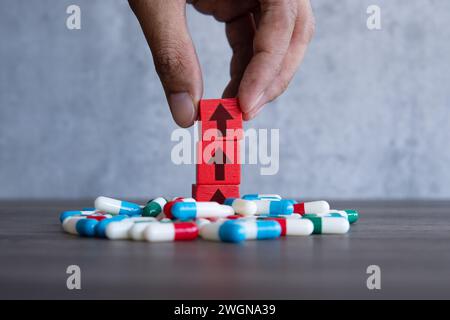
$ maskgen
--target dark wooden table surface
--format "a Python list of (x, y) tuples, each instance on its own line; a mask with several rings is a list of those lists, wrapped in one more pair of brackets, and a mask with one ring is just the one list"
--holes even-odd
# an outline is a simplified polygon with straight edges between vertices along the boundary
[[(450, 202), (386, 201), (363, 201), (331, 202), (335, 208), (352, 208), (360, 210), (360, 219), (346, 235), (316, 235), (308, 237), (293, 237), (267, 241), (251, 241), (238, 245), (203, 241), (166, 243), (153, 243), (81, 238), (62, 232), (58, 218), (61, 211), (89, 206), (92, 201), (65, 202), (20, 202), (2, 201), (0, 205), (0, 299), (28, 298), (59, 299), (105, 298), (122, 299), (307, 299), (388, 298), (450, 298)], [(81, 269), (81, 290), (68, 290), (66, 286), (66, 267), (77, 264)], [(378, 265), (381, 269), (381, 290), (369, 290), (365, 284), (369, 275), (365, 272), (369, 265)]]

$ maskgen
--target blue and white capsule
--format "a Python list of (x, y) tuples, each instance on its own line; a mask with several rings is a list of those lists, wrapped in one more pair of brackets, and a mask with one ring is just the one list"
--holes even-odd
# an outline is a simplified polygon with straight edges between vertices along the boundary
[(95, 229), (99, 221), (95, 219), (91, 219), (87, 218), (85, 219), (81, 219), (77, 222), (75, 227), (78, 234), (78, 235), (86, 237), (94, 237), (95, 235)]
[(292, 214), (294, 209), (291, 201), (282, 199), (283, 200), (251, 200), (256, 204), (257, 208), (256, 215), (262, 215), (266, 214), (273, 215), (288, 215)]
[(190, 220), (198, 218), (220, 218), (229, 216), (234, 215), (234, 211), (232, 207), (227, 205), (222, 205), (216, 202), (176, 202), (171, 209), (171, 211), (173, 218), (181, 220)]
[[(79, 234), (77, 228), (77, 223), (82, 220), (87, 220), (86, 216), (82, 215), (78, 215), (76, 216), (72, 216), (68, 217), (63, 220), (62, 227), (64, 231), (70, 234), (77, 235)], [(93, 220), (95, 219), (91, 219), (89, 220)]]
[(129, 216), (125, 215), (115, 215), (113, 217), (99, 221), (95, 228), (95, 236), (98, 237), (102, 238), (106, 238), (106, 229), (108, 225), (112, 222), (116, 221), (120, 221), (129, 218)]
[(242, 199), (249, 200), (261, 200), (265, 199), (270, 200), (276, 200), (276, 199), (280, 200), (283, 198), (279, 195), (275, 194), (247, 194), (242, 196)]
[(253, 220), (230, 220), (207, 224), (200, 229), (200, 235), (203, 239), (208, 240), (238, 243), (247, 240), (257, 240), (272, 239), (280, 237), (282, 231), (279, 222), (268, 220)]
[(91, 210), (73, 211), (66, 211), (61, 213), (60, 216), (60, 222), (62, 223), (66, 218), (74, 216), (88, 216), (96, 213), (95, 209)]
[[(92, 237), (96, 235), (96, 227), (99, 223), (99, 220), (95, 219), (92, 214), (90, 215), (78, 215), (70, 216), (65, 218), (62, 224), (63, 230), (71, 234), (83, 236), (88, 237)], [(108, 220), (109, 219), (105, 219), (101, 221)]]
[(130, 215), (128, 216), (141, 215), (142, 213), (142, 206), (137, 204), (125, 201), (118, 200), (111, 198), (100, 196), (95, 201), (95, 208), (100, 211), (101, 211), (115, 215)]

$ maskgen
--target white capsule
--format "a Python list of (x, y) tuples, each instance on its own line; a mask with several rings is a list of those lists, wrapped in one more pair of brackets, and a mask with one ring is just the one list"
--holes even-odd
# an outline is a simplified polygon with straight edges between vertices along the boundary
[(136, 217), (134, 218), (130, 218), (119, 221), (113, 221), (107, 225), (105, 233), (108, 239), (114, 240), (125, 239), (129, 239), (129, 230), (133, 227), (135, 223), (147, 222), (156, 221), (156, 219), (152, 217)]

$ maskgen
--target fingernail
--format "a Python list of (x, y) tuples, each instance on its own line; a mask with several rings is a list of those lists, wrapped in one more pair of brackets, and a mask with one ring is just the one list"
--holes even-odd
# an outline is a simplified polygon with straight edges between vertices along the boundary
[(249, 113), (248, 114), (248, 119), (250, 120), (256, 117), (259, 113), (265, 106), (265, 104), (262, 105), (253, 110)]
[(182, 127), (188, 127), (193, 124), (194, 120), (195, 110), (192, 98), (187, 92), (183, 92), (179, 93), (174, 93), (169, 95), (168, 101), (171, 112), (174, 119), (177, 124)]
[(256, 109), (258, 108), (260, 103), (261, 103), (262, 100), (264, 95), (264, 90), (256, 99), (255, 101), (248, 112), (250, 114), (257, 111)]

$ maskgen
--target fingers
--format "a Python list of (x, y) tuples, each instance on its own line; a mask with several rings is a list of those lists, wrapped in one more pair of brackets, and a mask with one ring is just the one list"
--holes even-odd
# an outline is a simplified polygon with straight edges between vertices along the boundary
[(255, 117), (266, 103), (273, 100), (284, 92), (293, 78), (305, 55), (308, 46), (314, 32), (314, 18), (309, 0), (301, 0), (299, 4), (299, 10), (294, 29), (292, 39), (282, 65), (280, 72), (266, 90), (261, 104), (249, 113), (244, 114), (244, 119), (249, 120)]
[(223, 22), (228, 22), (237, 18), (243, 15), (247, 15), (251, 11), (259, 5), (258, 0), (188, 0), (188, 3), (192, 3), (198, 11), (209, 15), (213, 15), (216, 20)]
[(236, 97), (238, 92), (239, 85), (245, 70), (253, 55), (253, 48), (252, 43), (255, 31), (254, 23), (251, 14), (246, 14), (226, 24), (226, 35), (233, 53), (230, 65), (230, 74), (231, 78), (223, 94), (224, 98)]
[(203, 91), (202, 77), (199, 62), (187, 27), (185, 15), (185, 1), (179, 0), (129, 0), (130, 5), (137, 17), (140, 23), (152, 53), (155, 67), (164, 89), (172, 115), (176, 123), (182, 127), (187, 127), (192, 125), (197, 117), (197, 107)]
[(254, 48), (254, 55), (246, 69), (240, 84), (238, 96), (240, 101), (241, 108), (244, 114), (250, 114), (266, 102), (265, 91), (279, 73), (282, 67), (283, 61), (289, 47), (296, 20), (297, 12), (297, 2), (285, 0), (261, 0), (261, 15), (258, 28), (254, 38), (253, 46)]

